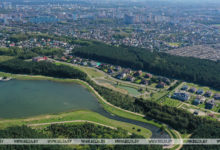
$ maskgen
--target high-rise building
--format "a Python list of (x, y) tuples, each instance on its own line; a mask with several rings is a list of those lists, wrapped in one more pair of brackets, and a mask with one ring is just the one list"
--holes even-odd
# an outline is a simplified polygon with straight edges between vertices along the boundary
[(124, 19), (125, 24), (133, 24), (134, 22), (134, 16), (132, 16), (125, 14)]

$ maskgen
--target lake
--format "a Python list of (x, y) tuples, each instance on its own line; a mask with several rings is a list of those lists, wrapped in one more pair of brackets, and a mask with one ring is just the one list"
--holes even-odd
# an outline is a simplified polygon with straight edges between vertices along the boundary
[(55, 113), (71, 110), (83, 109), (87, 109), (97, 111), (100, 107), (96, 99), (93, 95), (89, 93), (89, 91), (80, 85), (76, 84), (68, 83), (64, 83), (48, 81), (28, 80), (12, 80), (7, 82), (0, 82), (0, 118), (8, 118), (25, 117), (38, 115), (42, 114)]
[(167, 133), (161, 134), (160, 129), (150, 124), (145, 123), (113, 115), (105, 111), (94, 95), (90, 93), (87, 89), (78, 84), (69, 83), (65, 83), (41, 80), (13, 80), (6, 82), (0, 82), (0, 118), (20, 118), (34, 116), (38, 115), (56, 113), (84, 109), (90, 110), (98, 113), (108, 118), (137, 125), (151, 130), (152, 134), (152, 138), (170, 138)]

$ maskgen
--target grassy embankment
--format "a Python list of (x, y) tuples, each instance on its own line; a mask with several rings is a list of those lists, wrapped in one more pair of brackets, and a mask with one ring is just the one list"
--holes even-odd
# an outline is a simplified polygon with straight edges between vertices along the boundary
[[(18, 119), (12, 119), (8, 120), (6, 119), (0, 120), (0, 129), (5, 128), (10, 126), (23, 125), (39, 124), (44, 123), (49, 123), (67, 121), (82, 120), (95, 122), (98, 123), (109, 126), (117, 128), (122, 128), (126, 130), (130, 133), (132, 133), (144, 136), (144, 137), (148, 138), (150, 137), (152, 133), (148, 130), (142, 127), (137, 126), (132, 124), (122, 122), (109, 119), (97, 113), (91, 111), (85, 110), (79, 110), (77, 111), (60, 113), (58, 114), (44, 115), (33, 117)], [(140, 133), (139, 131), (138, 133), (137, 129), (141, 129)], [(41, 127), (45, 127), (46, 126), (42, 126), (38, 125)], [(76, 124), (74, 123), (68, 123), (71, 124)]]

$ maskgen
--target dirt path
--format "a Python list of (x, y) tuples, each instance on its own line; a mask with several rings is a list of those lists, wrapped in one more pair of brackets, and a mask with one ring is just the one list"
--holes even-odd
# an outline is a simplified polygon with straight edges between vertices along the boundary
[(31, 124), (27, 125), (30, 127), (40, 126), (47, 125), (58, 124), (73, 123), (81, 122), (86, 123), (90, 123), (102, 126), (116, 130), (117, 128), (110, 126), (95, 122), (86, 120), (75, 120), (71, 121), (67, 121), (55, 122), (45, 123)]

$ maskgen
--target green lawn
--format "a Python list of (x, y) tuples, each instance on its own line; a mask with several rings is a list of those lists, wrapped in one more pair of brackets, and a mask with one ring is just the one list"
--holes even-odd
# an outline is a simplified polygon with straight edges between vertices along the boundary
[(142, 94), (135, 88), (134, 88), (122, 85), (117, 85), (119, 86), (115, 86), (117, 87), (125, 90), (128, 91), (129, 94), (136, 96), (140, 94)]
[(175, 100), (167, 97), (165, 98), (164, 99), (162, 102), (163, 105), (167, 105), (173, 107), (177, 107), (182, 103), (178, 100)]

